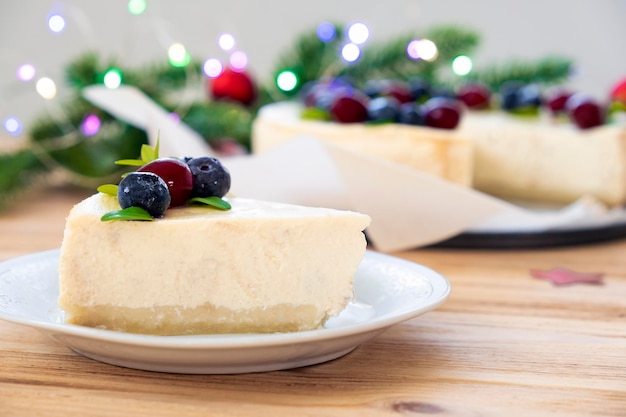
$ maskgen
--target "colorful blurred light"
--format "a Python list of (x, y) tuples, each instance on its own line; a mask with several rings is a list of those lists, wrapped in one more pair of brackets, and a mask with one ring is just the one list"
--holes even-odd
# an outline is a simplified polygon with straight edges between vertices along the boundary
[(171, 65), (175, 67), (184, 67), (188, 65), (191, 60), (191, 58), (186, 49), (185, 46), (180, 43), (173, 43), (168, 49), (168, 59)]
[(63, 31), (66, 25), (65, 20), (61, 15), (57, 14), (53, 14), (48, 17), (48, 26), (51, 31), (55, 33), (59, 33)]
[(4, 120), (3, 124), (4, 128), (9, 134), (17, 136), (18, 135), (22, 132), (22, 125), (19, 119), (18, 119), (14, 117), (9, 117)]
[(323, 22), (318, 25), (316, 32), (318, 37), (321, 41), (326, 43), (331, 41), (335, 38), (336, 34), (336, 30), (335, 26), (331, 23), (327, 22)]
[(233, 36), (228, 33), (224, 33), (219, 36), (218, 40), (218, 44), (221, 49), (225, 51), (229, 51), (233, 49), (235, 45), (235, 40)]
[(359, 46), (353, 43), (349, 43), (344, 45), (341, 51), (341, 55), (343, 59), (347, 62), (354, 62), (358, 60), (361, 54), (361, 50), (360, 50)]
[(354, 23), (348, 28), (347, 33), (348, 39), (353, 43), (359, 45), (365, 43), (369, 37), (369, 28), (363, 23)]
[(279, 89), (285, 92), (289, 92), (294, 90), (298, 84), (298, 78), (294, 72), (289, 70), (286, 70), (279, 73), (276, 78), (276, 84)]
[(214, 78), (218, 76), (223, 70), (223, 65), (218, 59), (214, 58), (209, 58), (204, 62), (203, 67), (203, 72), (206, 76), (210, 78)]
[(452, 62), (452, 69), (455, 74), (461, 76), (467, 75), (471, 72), (473, 65), (472, 60), (468, 57), (464, 55), (460, 55), (455, 58)]
[(409, 42), (407, 46), (407, 54), (410, 58), (415, 60), (422, 59), (426, 61), (431, 61), (435, 60), (438, 56), (438, 51), (437, 47), (435, 43), (428, 39), (416, 39)]
[(246, 68), (248, 63), (248, 58), (246, 54), (242, 51), (236, 51), (231, 54), (229, 59), (229, 63), (232, 68), (236, 70), (242, 70)]
[(129, 0), (128, 3), (128, 10), (130, 14), (135, 15), (140, 15), (144, 13), (147, 7), (147, 3), (146, 0)]
[(110, 89), (114, 89), (119, 87), (122, 82), (122, 74), (120, 70), (116, 68), (109, 68), (105, 73), (103, 78), (103, 82), (106, 87)]
[(51, 99), (55, 97), (57, 91), (55, 83), (52, 79), (46, 77), (42, 77), (37, 81), (36, 86), (36, 91), (45, 99)]
[(17, 74), (17, 78), (21, 81), (31, 81), (34, 77), (36, 75), (36, 71), (35, 67), (31, 64), (24, 64), (19, 66), (16, 72)]
[(84, 119), (80, 127), (82, 133), (86, 136), (92, 136), (98, 133), (100, 129), (101, 123), (100, 119), (95, 114), (88, 114)]

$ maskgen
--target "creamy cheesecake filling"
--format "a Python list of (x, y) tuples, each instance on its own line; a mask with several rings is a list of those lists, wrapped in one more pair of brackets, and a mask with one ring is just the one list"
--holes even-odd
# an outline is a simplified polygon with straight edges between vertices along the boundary
[(115, 197), (97, 194), (74, 206), (67, 219), (59, 264), (60, 306), (65, 312), (68, 322), (88, 326), (103, 327), (139, 333), (180, 334), (251, 331), (258, 332), (276, 332), (320, 327), (327, 317), (339, 313), (353, 296), (353, 277), (367, 246), (363, 232), (370, 220), (368, 216), (352, 212), (290, 205), (237, 198), (230, 199), (232, 209), (226, 212), (208, 208), (189, 207), (168, 210), (165, 217), (151, 222), (127, 221), (104, 222), (99, 219), (106, 212), (119, 208)]

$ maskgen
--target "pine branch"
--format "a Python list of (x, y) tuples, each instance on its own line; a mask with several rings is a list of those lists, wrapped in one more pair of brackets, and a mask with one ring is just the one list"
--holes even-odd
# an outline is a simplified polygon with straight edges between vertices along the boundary
[(4, 208), (7, 204), (21, 192), (29, 188), (36, 179), (46, 173), (48, 169), (35, 154), (31, 149), (24, 149), (8, 154), (0, 154), (0, 209)]
[(215, 140), (226, 138), (231, 138), (236, 140), (243, 145), (249, 148), (250, 144), (250, 134), (252, 121), (255, 114), (253, 110), (234, 103), (224, 102), (217, 103), (213, 102), (204, 102), (202, 103), (194, 103), (182, 117), (182, 121), (205, 138), (209, 143)]
[(545, 57), (534, 62), (517, 60), (491, 66), (482, 70), (477, 70), (472, 73), (471, 79), (483, 82), (496, 92), (504, 82), (513, 80), (525, 83), (554, 84), (560, 83), (566, 81), (571, 74), (573, 64), (572, 60), (561, 57)]
[[(115, 118), (81, 98), (77, 98), (66, 103), (62, 108), (63, 120), (47, 115), (39, 119), (30, 129), (29, 135), (35, 146), (42, 149), (50, 160), (55, 164), (77, 176), (96, 178), (109, 176), (119, 172), (119, 168), (114, 164), (115, 160), (134, 158), (138, 156), (142, 144), (147, 143), (147, 136), (144, 131), (133, 127)], [(101, 126), (97, 134), (90, 136), (83, 135), (79, 128), (86, 114), (95, 114), (101, 121)]]
[[(321, 41), (317, 35), (316, 30), (311, 30), (304, 32), (297, 38), (292, 47), (279, 56), (273, 74), (276, 75), (281, 72), (287, 70), (293, 71), (300, 80), (301, 86), (310, 81), (318, 80), (328, 72), (339, 65), (343, 68), (343, 65), (339, 59), (339, 54), (341, 43), (343, 36), (343, 28), (339, 25), (334, 24), (336, 34), (333, 40), (326, 42)], [(288, 97), (298, 92), (296, 90), (290, 93), (285, 93), (278, 90), (272, 85), (266, 88), (271, 96), (277, 96)]]

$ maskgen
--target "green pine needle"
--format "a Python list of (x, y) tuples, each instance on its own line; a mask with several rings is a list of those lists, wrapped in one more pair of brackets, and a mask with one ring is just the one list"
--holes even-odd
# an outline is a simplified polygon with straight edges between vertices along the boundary
[(4, 208), (10, 200), (22, 192), (28, 189), (37, 178), (48, 172), (48, 169), (35, 154), (31, 149), (25, 149), (9, 154), (0, 154), (0, 208)]

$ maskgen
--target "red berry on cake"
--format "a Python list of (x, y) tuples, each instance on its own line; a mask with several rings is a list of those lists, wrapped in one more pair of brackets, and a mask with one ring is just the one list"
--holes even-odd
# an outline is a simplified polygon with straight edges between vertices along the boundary
[(178, 159), (172, 158), (160, 158), (146, 164), (137, 170), (139, 172), (150, 172), (156, 174), (164, 180), (169, 189), (171, 197), (170, 207), (182, 206), (186, 204), (190, 197), (193, 189), (193, 175), (188, 165), (184, 162)]
[(469, 109), (481, 109), (489, 107), (491, 96), (491, 90), (486, 85), (478, 83), (470, 83), (460, 86), (456, 95), (457, 99), (464, 103)]
[(545, 103), (552, 114), (555, 115), (562, 113), (566, 111), (566, 103), (570, 96), (571, 97), (572, 93), (568, 91), (560, 89), (549, 91), (546, 95), (546, 99)]
[(604, 124), (605, 117), (603, 108), (593, 99), (581, 93), (577, 93), (568, 98), (566, 104), (566, 108), (572, 122), (582, 129), (586, 129), (598, 126)]
[(461, 116), (461, 107), (459, 102), (453, 99), (442, 97), (436, 97), (428, 100), (423, 106), (424, 122), (426, 126), (430, 127), (446, 129), (454, 129), (459, 124)]
[(332, 103), (329, 109), (332, 119), (337, 122), (342, 123), (361, 123), (368, 120), (367, 101), (358, 94), (353, 94), (347, 95), (338, 96)]

